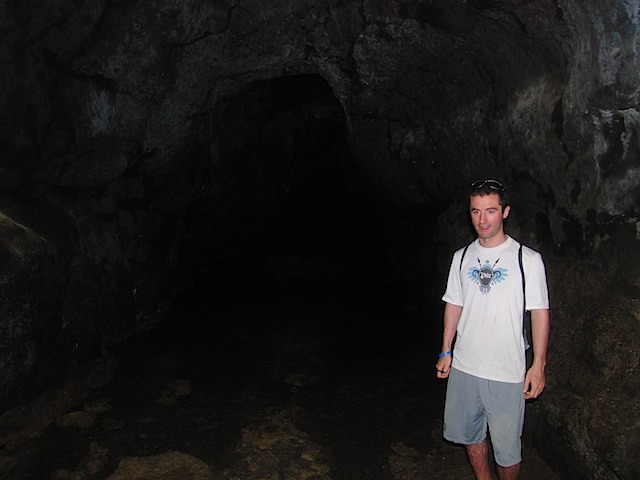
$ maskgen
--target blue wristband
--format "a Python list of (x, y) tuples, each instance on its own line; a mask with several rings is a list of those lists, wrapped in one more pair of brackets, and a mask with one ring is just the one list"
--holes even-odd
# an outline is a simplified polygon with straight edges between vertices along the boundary
[(452, 350), (449, 351), (441, 353), (438, 355), (440, 359), (441, 358), (452, 354)]

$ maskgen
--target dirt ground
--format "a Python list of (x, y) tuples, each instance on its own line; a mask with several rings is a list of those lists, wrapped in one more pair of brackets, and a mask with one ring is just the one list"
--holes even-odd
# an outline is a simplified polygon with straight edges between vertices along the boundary
[[(463, 449), (441, 440), (441, 421), (445, 384), (435, 379), (433, 367), (438, 346), (433, 336), (432, 319), (403, 308), (395, 286), (369, 281), (368, 273), (322, 269), (313, 274), (272, 272), (253, 266), (228, 265), (211, 269), (177, 302), (169, 320), (156, 330), (132, 337), (81, 381), (49, 394), (35, 406), (26, 406), (1, 419), (0, 480), (122, 480), (173, 479), (282, 480), (473, 480)], [(522, 480), (559, 479), (525, 442)]]

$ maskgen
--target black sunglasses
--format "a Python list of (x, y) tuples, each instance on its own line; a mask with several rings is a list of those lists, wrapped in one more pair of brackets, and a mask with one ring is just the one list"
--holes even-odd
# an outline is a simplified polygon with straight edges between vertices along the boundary
[(492, 179), (486, 179), (474, 181), (471, 185), (471, 190), (473, 191), (481, 189), (486, 186), (492, 190), (501, 191), (505, 191), (505, 187), (500, 181)]

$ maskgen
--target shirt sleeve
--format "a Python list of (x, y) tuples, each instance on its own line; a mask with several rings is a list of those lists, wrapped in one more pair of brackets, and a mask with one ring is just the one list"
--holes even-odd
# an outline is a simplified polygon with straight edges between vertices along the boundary
[(525, 248), (523, 258), (523, 266), (525, 274), (525, 288), (526, 304), (525, 308), (528, 310), (541, 309), (549, 309), (549, 301), (545, 267), (542, 257), (538, 252)]
[(444, 294), (442, 300), (448, 303), (458, 306), (462, 306), (464, 305), (460, 275), (460, 262), (462, 258), (462, 248), (454, 253), (450, 267), (449, 272), (446, 289)]

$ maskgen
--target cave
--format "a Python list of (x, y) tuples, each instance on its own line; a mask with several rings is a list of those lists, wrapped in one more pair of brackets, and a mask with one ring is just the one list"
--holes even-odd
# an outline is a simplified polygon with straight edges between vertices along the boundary
[[(2, 85), (0, 92), (0, 306), (0, 478), (125, 478), (136, 461), (174, 472), (172, 478), (273, 478), (362, 479), (473, 478), (462, 452), (439, 437), (443, 386), (433, 372), (442, 332), (442, 297), (452, 253), (474, 239), (467, 206), (470, 182), (480, 178), (500, 178), (508, 188), (512, 209), (506, 233), (543, 254), (552, 304), (546, 390), (527, 406), (523, 478), (628, 479), (640, 478), (640, 264), (639, 15), (638, 3), (561, 0), (389, 0), (171, 1), (65, 0), (41, 3), (30, 0), (0, 4)], [(162, 427), (151, 417), (161, 411), (173, 420)], [(124, 419), (127, 406), (135, 405), (137, 417)]]

